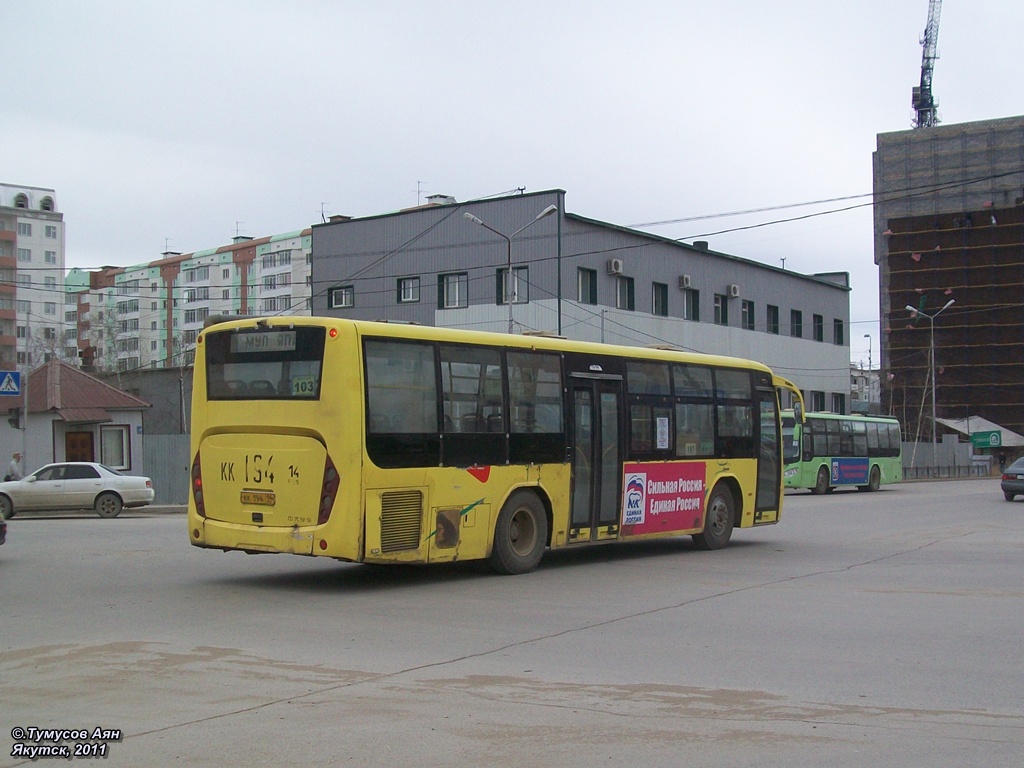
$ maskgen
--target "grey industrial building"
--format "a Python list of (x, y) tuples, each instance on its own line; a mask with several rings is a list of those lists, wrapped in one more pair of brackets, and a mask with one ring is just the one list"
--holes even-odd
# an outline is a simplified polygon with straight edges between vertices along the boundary
[(943, 423), (996, 424), (1015, 433), (1024, 433), (1024, 146), (1024, 116), (959, 124), (940, 125), (878, 135), (874, 163), (874, 204), (875, 260), (879, 268), (883, 407), (900, 418), (909, 437), (931, 441), (933, 395), (938, 434), (948, 431)]
[(312, 312), (317, 315), (396, 321), (490, 331), (549, 332), (575, 339), (641, 346), (671, 345), (680, 349), (758, 359), (802, 388), (810, 408), (849, 413), (849, 278), (847, 272), (806, 275), (711, 250), (706, 242), (685, 243), (566, 212), (564, 191), (559, 189), (466, 202), (435, 195), (425, 205), (393, 213), (358, 218), (336, 217), (312, 229)]

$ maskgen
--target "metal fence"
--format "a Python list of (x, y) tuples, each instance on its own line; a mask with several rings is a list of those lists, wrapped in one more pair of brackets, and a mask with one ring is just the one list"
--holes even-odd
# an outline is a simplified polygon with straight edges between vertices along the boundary
[(146, 475), (152, 479), (155, 492), (154, 505), (176, 505), (188, 503), (189, 478), (189, 434), (177, 435), (143, 435), (143, 457)]
[(903, 468), (903, 480), (926, 479), (977, 478), (992, 477), (992, 471), (988, 464), (971, 464), (969, 465), (941, 466), (916, 466)]

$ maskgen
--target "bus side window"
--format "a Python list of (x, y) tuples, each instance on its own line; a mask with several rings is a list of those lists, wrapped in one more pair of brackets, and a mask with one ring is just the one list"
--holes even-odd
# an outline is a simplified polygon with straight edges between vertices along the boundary
[(386, 341), (366, 341), (365, 351), (369, 428), (372, 434), (420, 434), (437, 432), (436, 381), (435, 377), (433, 348), (429, 345)]
[(883, 455), (883, 451), (880, 450), (879, 437), (879, 426), (884, 432), (885, 426), (874, 422), (870, 422), (865, 425), (867, 430), (867, 455), (870, 457), (877, 457)]
[(563, 432), (562, 408), (562, 394), (560, 362), (557, 356), (547, 354), (508, 352), (508, 387), (510, 400), (511, 432), (522, 434), (540, 433), (547, 434), (559, 434)]

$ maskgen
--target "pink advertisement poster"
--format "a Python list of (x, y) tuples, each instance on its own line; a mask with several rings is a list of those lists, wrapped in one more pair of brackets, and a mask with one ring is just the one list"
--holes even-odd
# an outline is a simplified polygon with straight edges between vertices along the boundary
[(704, 462), (677, 463), (624, 464), (623, 515), (622, 519), (623, 535), (636, 535), (677, 530), (701, 529), (704, 509), (706, 466)]

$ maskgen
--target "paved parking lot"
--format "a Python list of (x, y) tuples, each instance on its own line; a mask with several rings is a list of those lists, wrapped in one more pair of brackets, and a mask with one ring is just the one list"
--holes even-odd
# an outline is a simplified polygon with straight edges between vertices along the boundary
[(995, 479), (902, 484), (874, 494), (788, 495), (782, 523), (771, 528), (738, 532), (727, 550), (698, 553), (687, 539), (549, 553), (535, 574), (497, 577), (478, 566), (382, 568), (291, 557), (203, 551), (189, 547), (184, 515), (128, 511), (113, 521), (86, 515), (15, 518), (0, 554), (0, 605), (3, 617), (0, 680), (1, 767), (28, 763), (11, 752), (16, 729), (108, 730), (106, 766), (269, 765), (587, 766), (1007, 766), (1024, 764), (1024, 588), (1024, 499), (1005, 503)]

